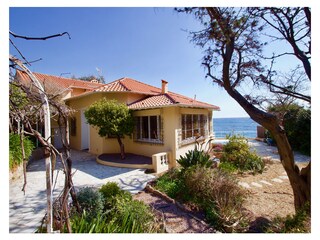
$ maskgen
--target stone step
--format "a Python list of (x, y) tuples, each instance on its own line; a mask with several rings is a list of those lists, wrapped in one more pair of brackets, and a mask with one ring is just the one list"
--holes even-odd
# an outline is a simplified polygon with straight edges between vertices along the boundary
[(279, 176), (280, 179), (289, 179), (288, 176)]
[(264, 180), (260, 180), (260, 182), (267, 185), (272, 186), (272, 184)]
[(282, 183), (284, 181), (278, 178), (274, 178), (274, 179), (271, 180), (278, 183)]
[(239, 185), (245, 188), (250, 188), (250, 185), (248, 183), (244, 182), (238, 182)]
[(253, 182), (250, 184), (256, 187), (262, 188), (262, 185), (258, 183), (254, 182)]

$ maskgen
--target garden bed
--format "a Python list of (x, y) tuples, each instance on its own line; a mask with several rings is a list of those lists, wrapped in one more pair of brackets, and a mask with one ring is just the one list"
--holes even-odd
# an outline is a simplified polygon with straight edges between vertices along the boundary
[[(281, 184), (271, 180), (280, 176), (285, 176), (285, 172), (280, 162), (276, 161), (269, 161), (266, 165), (266, 167), (262, 174), (258, 174), (254, 175), (250, 174), (238, 174), (236, 175), (239, 181), (248, 183), (251, 187), (245, 190), (248, 192), (248, 197), (243, 207), (248, 214), (249, 220), (249, 225), (248, 232), (262, 232), (264, 226), (272, 221), (276, 217), (284, 217), (295, 214), (293, 194), (292, 189), (290, 185), (289, 180), (283, 177)], [(208, 225), (199, 222), (195, 219), (200, 219), (203, 223), (205, 220), (204, 214), (195, 210), (192, 206), (182, 205), (184, 209), (175, 206), (176, 201), (164, 194), (150, 193), (147, 188), (133, 198), (143, 201), (154, 208), (156, 208), (170, 212), (170, 211), (174, 212), (167, 219), (173, 222), (180, 222), (180, 224), (174, 224), (168, 223), (167, 228), (168, 232), (199, 232), (216, 232), (213, 229), (209, 230)], [(250, 183), (254, 182), (259, 183), (261, 180), (269, 182), (273, 185), (263, 185), (263, 187), (255, 187)], [(298, 167), (304, 167), (307, 163), (301, 163)], [(152, 181), (151, 188), (154, 184)], [(183, 217), (180, 216), (183, 212)]]

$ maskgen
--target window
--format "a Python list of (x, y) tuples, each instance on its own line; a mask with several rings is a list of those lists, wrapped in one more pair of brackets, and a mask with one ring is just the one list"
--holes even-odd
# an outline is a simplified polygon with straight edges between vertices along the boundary
[(136, 117), (135, 120), (135, 139), (139, 141), (154, 142), (162, 142), (161, 131), (161, 119), (159, 115), (155, 116), (148, 116)]
[(182, 133), (182, 140), (193, 139), (200, 136), (205, 136), (208, 134), (207, 117), (206, 115), (201, 114), (183, 114), (181, 119)]

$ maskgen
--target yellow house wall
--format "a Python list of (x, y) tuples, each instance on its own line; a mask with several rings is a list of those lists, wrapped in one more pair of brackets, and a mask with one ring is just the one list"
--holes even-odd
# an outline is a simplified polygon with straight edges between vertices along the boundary
[[(134, 111), (134, 116), (145, 116), (160, 115), (162, 120), (163, 144), (134, 141), (133, 136), (126, 136), (122, 139), (125, 146), (125, 151), (128, 153), (132, 153), (150, 157), (154, 154), (161, 152), (165, 152), (170, 151), (174, 160), (178, 159), (180, 155), (184, 155), (189, 150), (194, 149), (194, 143), (186, 145), (179, 145), (178, 136), (181, 135), (181, 114), (203, 114), (210, 115), (211, 110), (205, 109), (186, 108), (180, 107), (164, 107), (166, 108)], [(76, 109), (74, 116), (76, 119), (76, 136), (70, 136), (71, 147), (75, 149), (81, 149), (81, 120), (80, 115), (82, 110), (86, 108), (94, 102), (104, 97), (111, 99), (117, 99), (119, 102), (130, 103), (142, 98), (140, 94), (108, 93), (95, 93), (68, 101), (68, 105), (74, 109)], [(117, 153), (120, 151), (117, 139), (111, 138), (102, 138), (98, 135), (98, 131), (94, 127), (90, 126), (90, 130), (89, 151), (94, 154), (98, 155), (104, 153)], [(212, 134), (212, 113), (209, 120), (208, 118), (210, 128), (209, 135)]]
[[(142, 98), (144, 96), (140, 94), (130, 93), (93, 93), (95, 94), (90, 94), (73, 99), (67, 100), (68, 105), (76, 111), (73, 115), (76, 119), (76, 132), (75, 136), (70, 136), (70, 147), (78, 150), (81, 150), (81, 110), (85, 110), (88, 106), (104, 97), (108, 99), (115, 99), (120, 102), (125, 103), (130, 103)], [(108, 139), (100, 137), (97, 130), (91, 126), (89, 131), (90, 135), (89, 146), (89, 152), (95, 154), (110, 153), (119, 152), (119, 147), (118, 143), (116, 139)]]
[(71, 96), (77, 96), (81, 94), (85, 93), (86, 90), (85, 89), (77, 88), (73, 88), (71, 91)]
[[(175, 137), (175, 131), (179, 126), (179, 107), (166, 107), (161, 109), (144, 110), (136, 111), (134, 112), (134, 116), (145, 116), (160, 115), (162, 122), (163, 143), (159, 144), (158, 143), (154, 143), (135, 141), (127, 136), (124, 143), (125, 143), (126, 151), (137, 154), (150, 157), (154, 154), (162, 152), (171, 152), (174, 160), (175, 160), (176, 151), (175, 142), (176, 142)], [(176, 166), (175, 161), (171, 162), (171, 167)]]
[[(75, 136), (70, 136), (70, 147), (81, 151), (81, 110), (83, 110), (94, 102), (100, 99), (101, 99), (102, 95), (101, 93), (96, 93), (98, 94), (93, 94), (86, 96), (74, 99), (67, 101), (68, 106), (75, 110), (73, 116), (76, 120), (76, 132)], [(91, 139), (95, 137), (91, 136), (91, 132), (92, 132), (93, 135), (96, 131), (91, 131), (90, 132), (90, 145), (92, 140)], [(89, 150), (93, 147), (89, 146)]]
[(89, 146), (89, 152), (97, 155), (103, 153), (104, 151), (104, 143), (103, 138), (99, 136), (98, 131), (98, 129), (96, 127), (90, 126), (90, 130), (89, 131), (90, 135)]

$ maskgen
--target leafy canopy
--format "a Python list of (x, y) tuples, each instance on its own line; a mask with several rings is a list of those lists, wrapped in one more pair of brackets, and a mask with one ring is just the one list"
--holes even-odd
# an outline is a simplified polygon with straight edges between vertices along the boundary
[(84, 113), (87, 120), (89, 124), (95, 126), (99, 128), (99, 132), (98, 132), (101, 137), (110, 136), (117, 136), (130, 135), (133, 131), (133, 117), (131, 112), (125, 104), (117, 102), (116, 100), (108, 100), (104, 98), (98, 101), (89, 106), (89, 107)]

